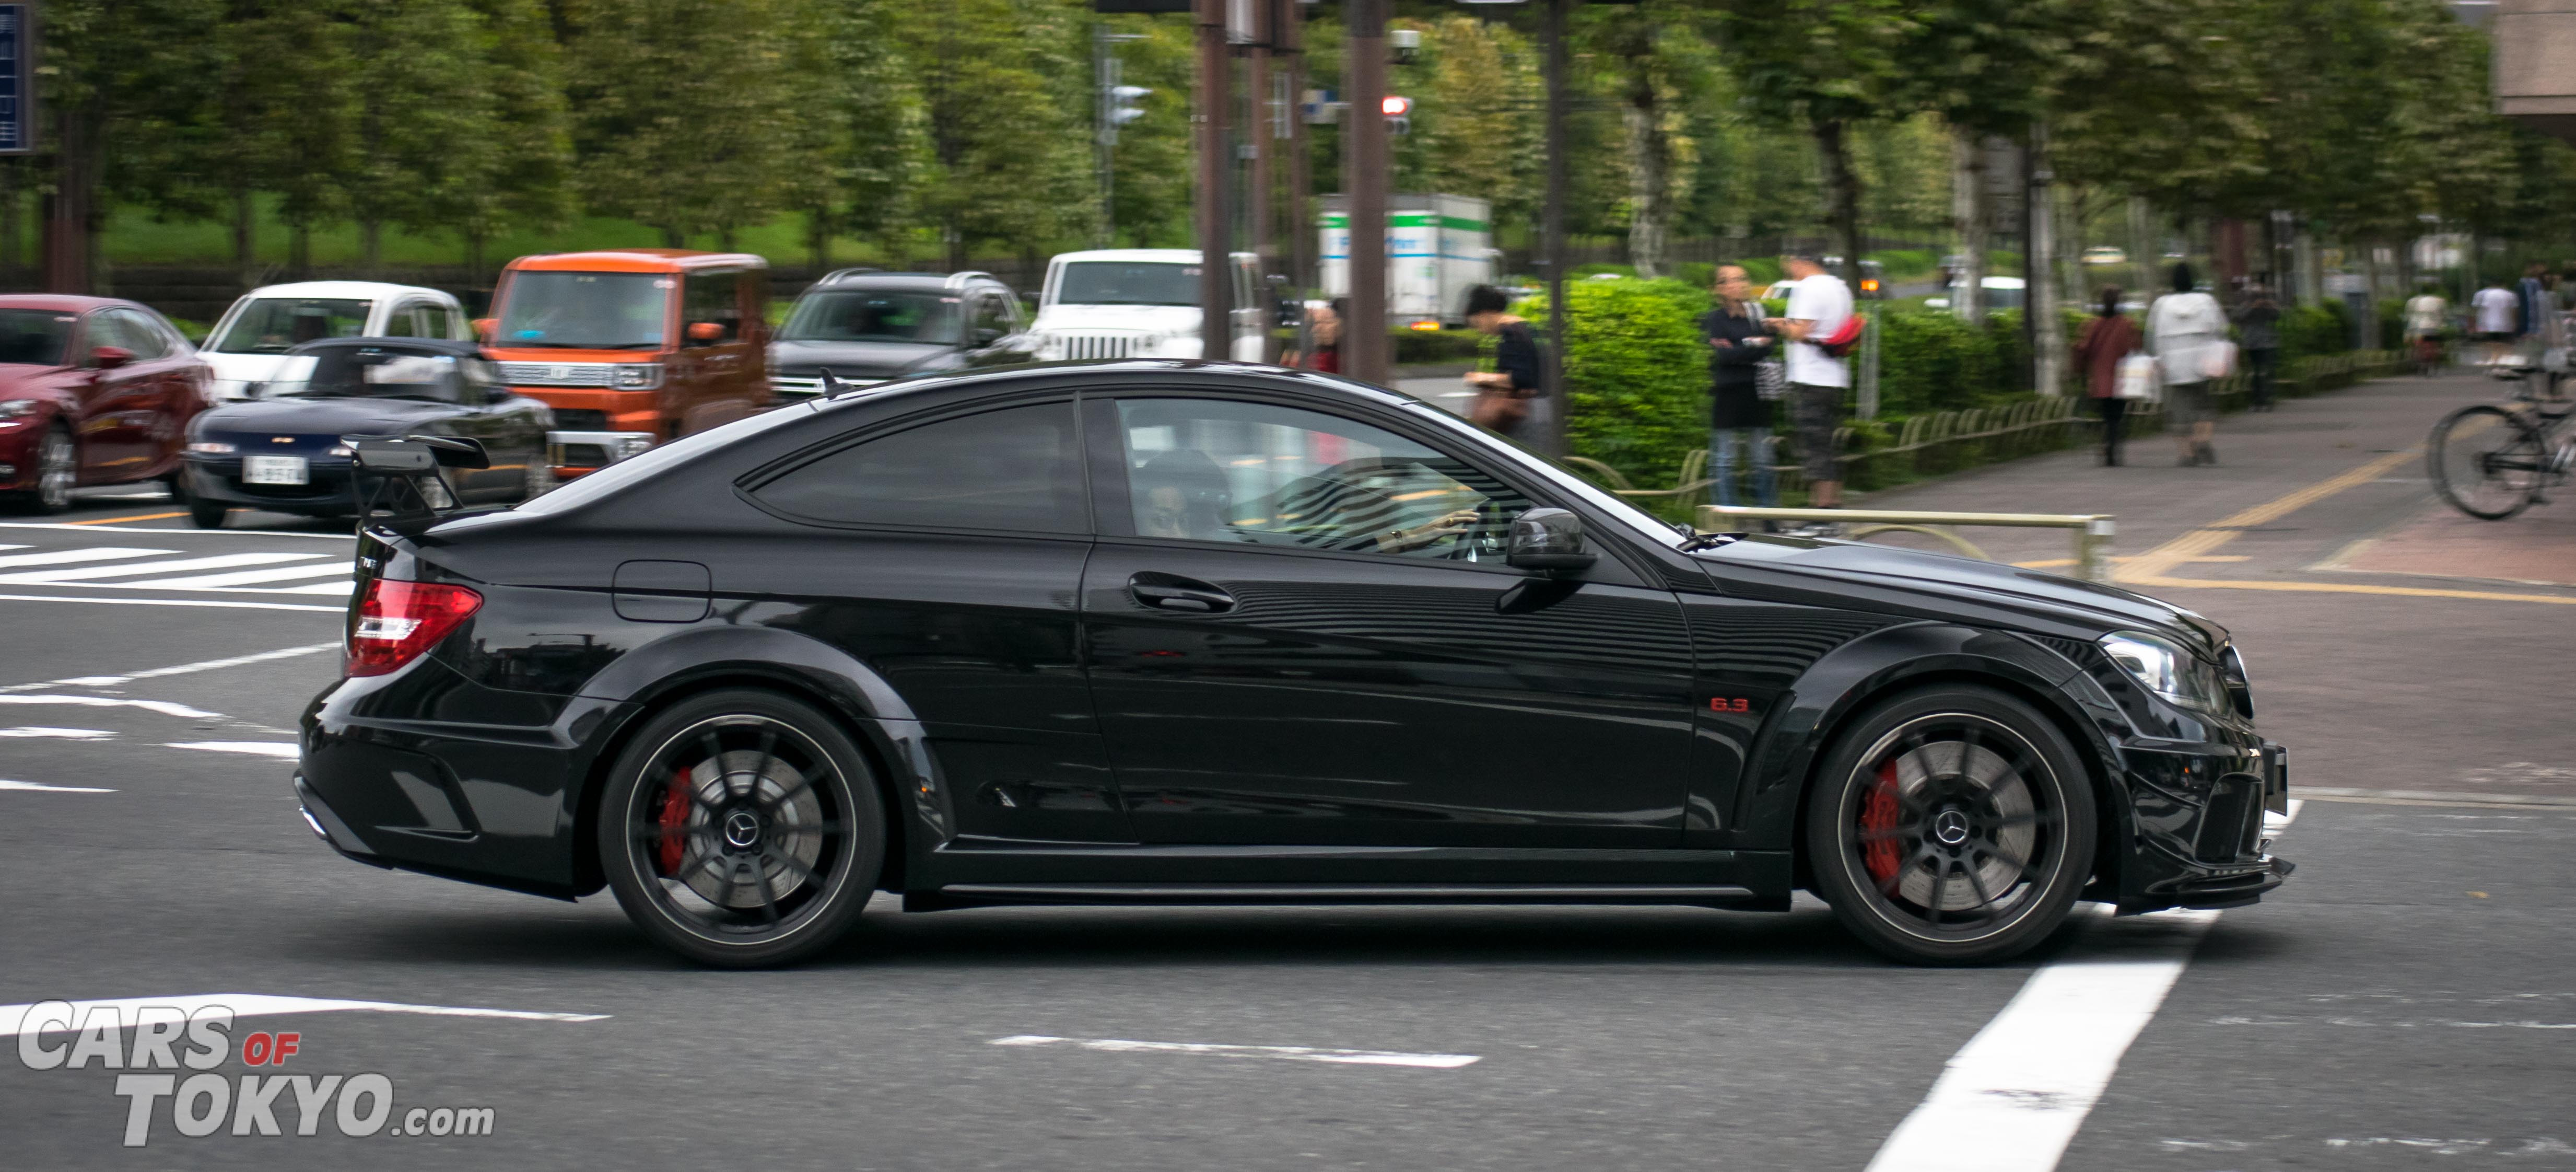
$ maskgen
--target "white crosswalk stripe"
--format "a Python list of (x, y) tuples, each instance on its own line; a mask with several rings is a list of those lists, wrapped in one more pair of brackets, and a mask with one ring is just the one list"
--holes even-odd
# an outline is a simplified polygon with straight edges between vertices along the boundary
[[(168, 555), (180, 552), (175, 550), (108, 546), (0, 556), (0, 569), (116, 560), (135, 557)], [(13, 545), (0, 548), (26, 548)]]
[(20, 585), (99, 581), (103, 579), (182, 571), (205, 570), (327, 559), (332, 555), (313, 553), (251, 552), (148, 562), (7, 574), (0, 574), (0, 583)]
[[(346, 555), (306, 550), (262, 551), (190, 556), (168, 549), (114, 546), (96, 546), (0, 555), (0, 585), (148, 591), (202, 591), (347, 597), (353, 589), (352, 567)], [(27, 549), (25, 545), (0, 545), (0, 549)]]

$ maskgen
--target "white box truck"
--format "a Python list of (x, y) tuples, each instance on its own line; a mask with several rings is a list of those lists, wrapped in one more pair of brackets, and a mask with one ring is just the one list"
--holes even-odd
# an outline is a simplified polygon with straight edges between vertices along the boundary
[[(1446, 194), (1390, 195), (1387, 223), (1387, 304), (1390, 324), (1403, 329), (1431, 323), (1450, 325), (1463, 324), (1465, 296), (1471, 287), (1494, 281), (1499, 254), (1491, 245), (1490, 203), (1484, 199)], [(1349, 224), (1344, 196), (1324, 197), (1320, 234), (1321, 280), (1326, 298), (1345, 297), (1349, 291)]]

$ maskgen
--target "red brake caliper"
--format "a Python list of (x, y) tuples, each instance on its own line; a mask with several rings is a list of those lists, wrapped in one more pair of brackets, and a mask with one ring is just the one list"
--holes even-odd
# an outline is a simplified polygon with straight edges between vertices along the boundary
[(1864, 863), (1872, 878), (1882, 886), (1899, 871), (1901, 853), (1893, 833), (1899, 820), (1899, 804), (1897, 790), (1896, 763), (1891, 759), (1881, 769), (1877, 780), (1862, 798), (1858, 822), (1865, 839), (1863, 846)]
[(681, 830), (687, 821), (690, 805), (688, 786), (690, 771), (684, 767), (677, 770), (670, 783), (656, 821), (664, 832), (658, 844), (658, 860), (660, 874), (668, 875), (676, 871), (682, 860), (685, 840)]

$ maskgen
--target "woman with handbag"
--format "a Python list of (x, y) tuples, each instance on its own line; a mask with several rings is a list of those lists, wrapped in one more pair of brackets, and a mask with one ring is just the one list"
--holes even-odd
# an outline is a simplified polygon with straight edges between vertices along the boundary
[(2131, 399), (2123, 396), (2122, 364), (2139, 350), (2143, 340), (2139, 327), (2120, 310), (2121, 289), (2113, 285), (2103, 289), (2097, 317), (2088, 322), (2073, 350), (2075, 369), (2085, 374), (2089, 399), (2101, 416), (2103, 441), (2102, 460), (2103, 466), (2120, 466), (2123, 423)]
[(1752, 498), (1758, 507), (1775, 507), (1778, 498), (1769, 440), (1773, 423), (1773, 402), (1786, 390), (1775, 338), (1765, 324), (1761, 304), (1755, 297), (1745, 268), (1724, 263), (1716, 268), (1712, 291), (1718, 303), (1698, 324), (1709, 348), (1712, 383), (1709, 502), (1724, 506), (1736, 506), (1735, 461), (1739, 446), (1752, 474)]
[(2232, 373), (2234, 344), (2227, 339), (2228, 321), (2215, 297), (2197, 290), (2191, 268), (2179, 262), (2172, 269), (2173, 292), (2157, 298), (2147, 314), (2148, 348), (2161, 367), (2168, 428), (2174, 429), (2179, 451), (2178, 466), (2214, 465), (2215, 414), (2210, 395), (2211, 382)]
[(1508, 314), (1509, 300), (1501, 290), (1481, 284), (1469, 290), (1466, 308), (1467, 323), (1474, 329), (1497, 337), (1493, 370), (1467, 373), (1465, 380), (1477, 393), (1468, 415), (1474, 423), (1515, 439), (1528, 417), (1531, 401), (1541, 392), (1542, 380), (1538, 347), (1533, 330), (1524, 319)]

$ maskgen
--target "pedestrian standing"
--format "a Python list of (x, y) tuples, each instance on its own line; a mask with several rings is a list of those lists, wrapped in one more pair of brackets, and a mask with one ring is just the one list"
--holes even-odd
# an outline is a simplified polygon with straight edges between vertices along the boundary
[(1700, 320), (1700, 332), (1711, 349), (1712, 405), (1710, 440), (1711, 477), (1709, 501), (1720, 506), (1737, 505), (1734, 472), (1739, 447), (1752, 474), (1752, 495), (1756, 505), (1767, 508), (1777, 505), (1776, 476), (1771, 464), (1770, 437), (1773, 424), (1773, 403), (1761, 396), (1760, 366), (1777, 358), (1777, 339), (1769, 333), (1760, 302), (1754, 298), (1748, 272), (1738, 264), (1718, 265), (1712, 290), (1718, 304)]
[(1470, 420), (1504, 435), (1518, 438), (1529, 415), (1531, 402), (1542, 390), (1539, 352), (1534, 332), (1525, 320), (1508, 313), (1508, 296), (1494, 286), (1477, 285), (1469, 291), (1466, 317), (1471, 328), (1496, 337), (1494, 370), (1467, 373), (1465, 380), (1477, 393), (1469, 414)]
[(2102, 462), (2104, 466), (2120, 466), (2125, 413), (2130, 401), (2119, 396), (2120, 368), (2122, 361), (2140, 349), (2143, 337), (2136, 323), (2121, 311), (2121, 289), (2115, 286), (2104, 288), (2096, 317), (2088, 323), (2072, 351), (2077, 369), (2085, 374), (2089, 399), (2101, 417), (2103, 441)]
[(2421, 287), (2418, 294), (2406, 302), (2403, 308), (2405, 335), (2420, 375), (2430, 377), (2436, 372), (2442, 357), (2442, 345), (2447, 326), (2447, 301), (2439, 295), (2437, 284), (2426, 282)]
[(2492, 281), (2472, 296), (2471, 303), (2475, 336), (2482, 346), (2481, 364), (2493, 365), (2500, 361), (2516, 335), (2520, 300), (2499, 281)]
[(2274, 402), (2274, 380), (2280, 345), (2278, 323), (2282, 315), (2279, 305), (2267, 288), (2258, 282), (2247, 286), (2245, 299), (2231, 315), (2237, 325), (2251, 394), (2251, 409), (2260, 412), (2273, 410)]
[(1302, 354), (1290, 354), (1281, 364), (1328, 373), (1339, 373), (1341, 369), (1341, 335), (1348, 304), (1348, 298), (1335, 298), (1327, 305), (1309, 309), (1309, 334), (1312, 340), (1310, 348)]
[(1809, 507), (1840, 508), (1842, 476), (1835, 441), (1850, 375), (1843, 361), (1816, 344), (1835, 335), (1853, 315), (1853, 297), (1847, 285), (1824, 268), (1820, 257), (1812, 253), (1794, 253), (1783, 257), (1784, 268), (1793, 282), (1784, 317), (1768, 324), (1789, 341), (1786, 368), (1795, 432), (1809, 488)]
[(2536, 262), (2526, 266), (2525, 272), (2517, 288), (2517, 313), (2516, 334), (2517, 338), (2526, 338), (2540, 331), (2545, 307), (2550, 298), (2543, 276), (2547, 266)]
[(2224, 312), (2214, 297), (2198, 290), (2189, 264), (2177, 263), (2171, 271), (2172, 292), (2158, 297), (2148, 312), (2147, 330), (2150, 351), (2158, 361), (2164, 385), (2167, 426), (2175, 430), (2179, 453), (2178, 466), (2214, 465), (2214, 412), (2209, 395), (2211, 380), (2220, 373), (2216, 368), (2224, 363), (2227, 324)]

